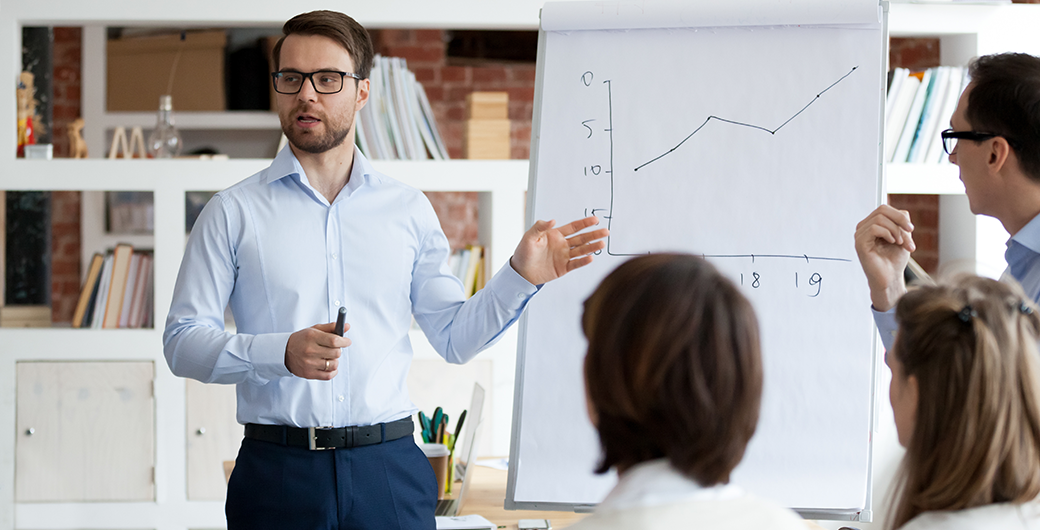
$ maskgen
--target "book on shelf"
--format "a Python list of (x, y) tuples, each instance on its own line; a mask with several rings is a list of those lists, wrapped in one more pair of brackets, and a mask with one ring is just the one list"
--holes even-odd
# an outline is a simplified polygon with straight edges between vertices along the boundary
[(151, 327), (154, 276), (153, 267), (154, 259), (150, 251), (134, 250), (131, 245), (121, 244), (103, 254), (95, 252), (90, 264), (73, 317), (72, 326), (76, 328), (132, 328)]
[(482, 250), (480, 259), (477, 265), (477, 271), (475, 281), (474, 292), (471, 294), (475, 294), (485, 286), (486, 282), (486, 272), (487, 266), (484, 252)]
[[(892, 162), (899, 141), (899, 137), (909, 114), (911, 105), (920, 83), (920, 79), (912, 75), (905, 69), (896, 69), (896, 76), (902, 75), (903, 79), (899, 81), (894, 80), (888, 99), (887, 120), (885, 134), (885, 161)], [(893, 94), (892, 90), (898, 90)]]
[(915, 136), (932, 81), (932, 70), (927, 70), (922, 73), (921, 82), (917, 89), (908, 114), (904, 123), (892, 161), (897, 162), (904, 162), (906, 161)]
[(140, 253), (139, 267), (133, 287), (132, 292), (126, 325), (121, 327), (139, 328), (143, 327), (147, 316), (148, 310), (146, 305), (147, 295), (152, 288), (153, 275), (152, 272), (152, 264), (153, 260), (151, 254)]
[(940, 132), (946, 128), (955, 109), (961, 93), (968, 82), (966, 69), (961, 67), (936, 67), (921, 72), (913, 73), (901, 68), (893, 70), (886, 101), (885, 160), (889, 162), (926, 163), (949, 163), (942, 146)]
[(940, 67), (933, 70), (933, 74), (917, 131), (906, 161), (913, 163), (920, 163), (924, 161), (924, 157), (939, 124), (937, 107), (941, 106), (946, 93), (950, 75), (950, 67)]
[(37, 305), (8, 305), (0, 306), (0, 327), (22, 328), (26, 327), (39, 328), (51, 327), (52, 323), (52, 308), (48, 305)]
[(397, 155), (389, 141), (386, 129), (385, 114), (383, 107), (383, 99), (382, 95), (385, 91), (382, 87), (382, 75), (379, 61), (374, 61), (369, 77), (370, 83), (370, 90), (368, 102), (362, 109), (357, 119), (359, 130), (363, 131), (366, 136), (365, 142), (371, 151), (362, 151), (371, 159), (395, 159)]
[(101, 329), (111, 281), (113, 253), (110, 251), (106, 253), (102, 268), (102, 272), (97, 290), (97, 295), (94, 300), (91, 310), (91, 323), (90, 327), (94, 329)]
[(468, 245), (464, 248), (454, 251), (449, 260), (449, 266), (452, 273), (463, 283), (463, 290), (467, 299), (484, 287), (486, 281), (485, 266), (485, 254), (483, 245)]
[(129, 275), (133, 252), (133, 247), (128, 244), (118, 244), (113, 251), (113, 261), (109, 288), (101, 328), (117, 328), (119, 323), (127, 280)]
[(362, 153), (370, 153), (370, 147), (367, 140), (362, 119), (359, 118), (355, 120), (356, 133), (355, 136), (355, 141)]
[(132, 253), (130, 259), (129, 268), (124, 285), (122, 301), (121, 301), (117, 327), (124, 328), (128, 327), (134, 287), (137, 281), (137, 277), (141, 260), (141, 254), (137, 253)]
[(368, 102), (358, 114), (356, 144), (369, 159), (406, 159), (411, 160), (448, 159), (447, 151), (436, 124), (434, 116), (423, 86), (409, 70), (405, 59), (376, 55), (370, 75), (370, 90)]
[(940, 133), (949, 126), (949, 117), (952, 117), (964, 86), (965, 77), (965, 69), (957, 67), (950, 69), (949, 81), (946, 88), (946, 93), (943, 97), (943, 102), (936, 120), (938, 125), (930, 143), (923, 162), (928, 163), (939, 163), (948, 162)]
[(476, 291), (476, 282), (477, 272), (480, 265), (480, 261), (483, 256), (483, 248), (479, 245), (469, 245), (469, 261), (466, 270), (465, 277), (463, 281), (464, 285), (464, 291), (467, 298), (473, 295)]
[(373, 69), (378, 71), (380, 75), (380, 87), (383, 91), (380, 95), (380, 100), (382, 104), (378, 108), (382, 110), (384, 114), (384, 119), (387, 126), (388, 136), (395, 153), (395, 158), (400, 159), (405, 159), (409, 157), (405, 151), (404, 140), (400, 128), (400, 122), (397, 116), (397, 110), (393, 100), (393, 87), (390, 75), (390, 64), (381, 57), (377, 57), (375, 61), (379, 66)]
[(416, 91), (424, 120), (422, 125), (428, 128), (428, 132), (431, 136), (435, 149), (430, 149), (431, 154), (433, 154), (435, 159), (450, 159), (448, 152), (438, 129), (435, 116), (423, 86), (416, 80)]
[(99, 253), (95, 253), (92, 258), (88, 270), (74, 313), (72, 321), (72, 327), (77, 328), (82, 327), (88, 307), (94, 297), (96, 297), (98, 280), (99, 280), (104, 259), (103, 255)]
[(887, 80), (886, 107), (886, 124), (891, 122), (892, 111), (894, 102), (896, 97), (899, 93), (903, 83), (908, 79), (909, 71), (904, 68), (898, 67), (888, 72)]
[(406, 159), (419, 160), (427, 158), (425, 151), (420, 154), (420, 150), (423, 149), (421, 138), (416, 143), (416, 139), (419, 134), (415, 123), (416, 119), (407, 100), (411, 97), (408, 89), (407, 68), (404, 60), (397, 57), (388, 58), (390, 66), (388, 70), (392, 84), (391, 89), (392, 99), (398, 121), (399, 129)]

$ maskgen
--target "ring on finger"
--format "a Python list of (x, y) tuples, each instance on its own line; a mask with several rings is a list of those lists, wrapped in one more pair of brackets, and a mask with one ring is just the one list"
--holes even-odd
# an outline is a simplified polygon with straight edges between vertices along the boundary
[(330, 371), (330, 361), (329, 359), (325, 359), (325, 366), (324, 371), (326, 371), (326, 372)]

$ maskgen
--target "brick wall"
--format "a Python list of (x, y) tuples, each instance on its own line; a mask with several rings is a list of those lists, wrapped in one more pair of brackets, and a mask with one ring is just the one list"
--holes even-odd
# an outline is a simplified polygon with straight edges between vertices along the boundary
[(57, 191), (51, 193), (51, 210), (52, 230), (51, 253), (51, 277), (52, 323), (67, 323), (71, 322), (80, 291), (80, 191)]
[(446, 52), (446, 32), (439, 30), (375, 30), (371, 32), (378, 54), (406, 58), (408, 66), (425, 88), (451, 158), (462, 158), (466, 95), (474, 91), (503, 91), (509, 93), (509, 118), (511, 122), (511, 159), (528, 159), (533, 108), (535, 65), (531, 63), (483, 63), (479, 65), (449, 64)]
[[(70, 323), (79, 296), (80, 284), (80, 215), (81, 193), (77, 191), (52, 192), (52, 235), (51, 250), (52, 254), (51, 275), (52, 321), (56, 323)], [(81, 115), (80, 93), (81, 89), (81, 28), (55, 27), (54, 31), (53, 58), (53, 94), (53, 123), (54, 157), (66, 157), (69, 153), (69, 144), (66, 132), (66, 126)]]
[[(528, 159), (533, 108), (535, 65), (531, 63), (512, 63), (450, 64), (447, 57), (447, 33), (440, 30), (373, 30), (371, 34), (378, 54), (405, 58), (409, 68), (423, 85), (437, 119), (438, 127), (452, 158), (461, 158), (463, 150), (463, 134), (466, 115), (465, 101), (468, 93), (475, 91), (503, 91), (509, 94), (509, 118), (511, 122), (511, 159)], [(478, 197), (476, 193), (461, 192), (426, 193), (441, 221), (442, 226), (453, 248), (457, 249), (477, 242)], [(515, 242), (507, 242), (510, 251)]]
[(930, 274), (935, 274), (938, 270), (939, 251), (938, 246), (939, 195), (908, 195), (890, 194), (888, 198), (888, 203), (895, 208), (908, 211), (914, 226), (913, 238), (917, 249), (912, 255), (915, 261)]
[(66, 126), (81, 115), (81, 78), (82, 28), (74, 27), (54, 27), (53, 60), (53, 140), (55, 157), (67, 157), (70, 152)]

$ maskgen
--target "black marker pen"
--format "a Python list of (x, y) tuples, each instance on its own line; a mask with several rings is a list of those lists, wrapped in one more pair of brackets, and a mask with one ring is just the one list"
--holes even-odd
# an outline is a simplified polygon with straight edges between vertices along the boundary
[(345, 322), (345, 317), (348, 310), (344, 307), (340, 307), (338, 313), (337, 321), (335, 326), (334, 333), (339, 336), (343, 336), (344, 332)]

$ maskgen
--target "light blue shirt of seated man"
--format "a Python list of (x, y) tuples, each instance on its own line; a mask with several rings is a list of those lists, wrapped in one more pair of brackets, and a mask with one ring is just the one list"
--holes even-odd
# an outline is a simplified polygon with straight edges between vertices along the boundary
[[(507, 265), (467, 302), (460, 282), (447, 267), (451, 247), (425, 194), (375, 171), (368, 160), (355, 148), (353, 169), (347, 184), (331, 204), (311, 184), (289, 146), (281, 151), (268, 168), (217, 194), (205, 207), (192, 230), (178, 276), (164, 335), (164, 352), (174, 374), (210, 383), (237, 383), (238, 422), (306, 427), (368, 425), (409, 417), (416, 410), (407, 394), (406, 379), (413, 356), (408, 334), (413, 316), (438, 353), (451, 363), (464, 363), (499, 339), (518, 318), (537, 289)], [(286, 343), (294, 331), (335, 320), (340, 306), (346, 307), (351, 347), (343, 348), (337, 376), (327, 382), (294, 377), (285, 366)], [(224, 312), (230, 303), (238, 332), (225, 331)]]

